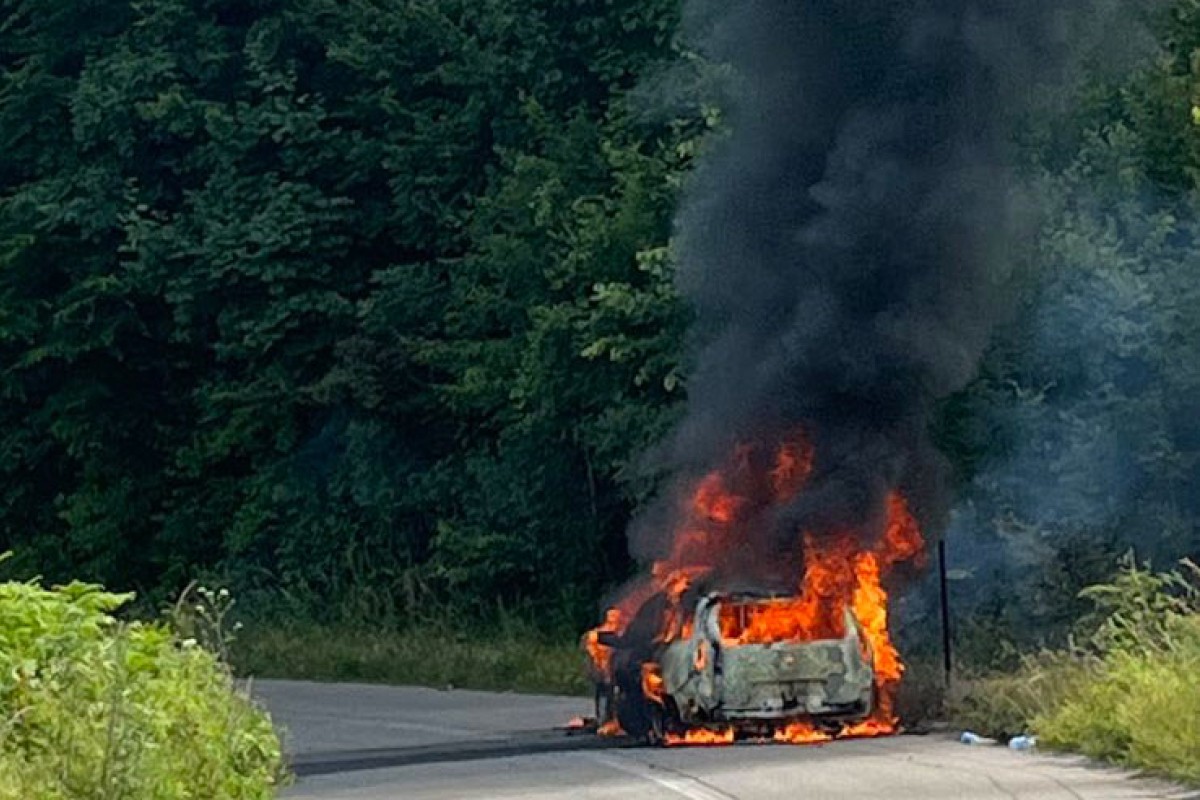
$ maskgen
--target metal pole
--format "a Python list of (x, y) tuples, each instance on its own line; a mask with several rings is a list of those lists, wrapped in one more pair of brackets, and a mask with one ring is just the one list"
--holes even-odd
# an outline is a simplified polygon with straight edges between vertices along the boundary
[(944, 540), (939, 540), (938, 545), (938, 556), (941, 614), (942, 640), (944, 679), (946, 689), (949, 690), (951, 686), (953, 666), (950, 611), (949, 606), (948, 573), (947, 566), (946, 545)]

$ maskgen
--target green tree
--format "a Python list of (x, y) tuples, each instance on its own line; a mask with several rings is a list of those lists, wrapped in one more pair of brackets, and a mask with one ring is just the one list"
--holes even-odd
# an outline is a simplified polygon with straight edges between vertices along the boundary
[(1005, 556), (986, 565), (976, 578), (985, 594), (994, 594), (999, 584), (987, 581), (992, 567), (1002, 572), (1005, 602), (992, 607), (1017, 637), (1061, 636), (1088, 606), (1076, 596), (1082, 587), (1107, 579), (1119, 554), (1130, 548), (1162, 565), (1200, 550), (1200, 424), (1200, 291), (1193, 274), (1200, 251), (1197, 217), (1200, 116), (1193, 111), (1200, 87), (1195, 54), (1200, 46), (1200, 4), (1178, 1), (1149, 22), (1161, 48), (1156, 57), (1132, 74), (1095, 73), (1081, 103), (1037, 130), (1028, 143), (1032, 187), (1045, 212), (1029, 265), (1020, 274), (1018, 311), (994, 344), (976, 384), (948, 407), (950, 443), (967, 469), (969, 506), (954, 530), (963, 549), (1001, 548)]
[(474, 608), (590, 593), (625, 569), (620, 530), (633, 495), (626, 468), (636, 448), (656, 435), (675, 395), (680, 314), (663, 257), (674, 191), (700, 124), (641, 119), (628, 96), (642, 75), (673, 57), (676, 3), (462, 2), (144, 0), (107, 5), (8, 0), (0, 3), (0, 137), (9, 149), (0, 174), (0, 542), (52, 578), (74, 574), (140, 589), (176, 584), (198, 567), (231, 570), (247, 587), (283, 588), (312, 608), (366, 582), (384, 595), (414, 600), (423, 590), (448, 591)]

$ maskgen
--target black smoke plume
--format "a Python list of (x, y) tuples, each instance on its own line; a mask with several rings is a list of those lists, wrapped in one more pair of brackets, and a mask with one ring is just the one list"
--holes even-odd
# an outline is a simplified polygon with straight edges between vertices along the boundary
[[(707, 58), (729, 65), (736, 77), (726, 109), (727, 137), (713, 148), (689, 185), (677, 222), (679, 286), (696, 311), (696, 352), (685, 419), (660, 454), (680, 487), (726, 462), (737, 444), (771, 448), (797, 428), (806, 431), (818, 454), (809, 488), (785, 508), (763, 506), (748, 546), (756, 560), (768, 560), (800, 531), (877, 530), (888, 491), (903, 490), (928, 534), (939, 532), (948, 506), (948, 467), (931, 440), (929, 428), (938, 401), (971, 381), (994, 326), (1006, 311), (1006, 277), (1032, 233), (1037, 214), (1015, 167), (1013, 139), (1021, 119), (1067, 87), (1080, 54), (1090, 52), (1121, 18), (1117, 0), (905, 0), (690, 0), (685, 15)], [(633, 528), (633, 554), (646, 561), (664, 556), (676, 497), (668, 497)]]

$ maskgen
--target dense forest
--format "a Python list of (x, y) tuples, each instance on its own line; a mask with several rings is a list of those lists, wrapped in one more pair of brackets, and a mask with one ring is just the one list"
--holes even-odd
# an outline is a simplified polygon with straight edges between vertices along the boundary
[[(479, 620), (501, 608), (536, 612), (546, 625), (577, 626), (592, 618), (599, 598), (632, 571), (624, 529), (657, 485), (643, 454), (672, 427), (689, 381), (688, 309), (675, 294), (671, 240), (673, 211), (696, 156), (722, 135), (727, 74), (691, 45), (673, 0), (129, 0), (0, 0), (0, 516), (0, 551), (13, 550), (10, 571), (97, 580), (164, 599), (197, 574), (215, 576), (276, 611), (328, 617), (371, 597), (416, 614), (434, 606)], [(997, 276), (1014, 305), (968, 390), (944, 400), (935, 434), (955, 466), (961, 500), (948, 532), (962, 595), (1010, 633), (1051, 630), (1077, 615), (1076, 588), (1106, 575), (1126, 548), (1162, 564), (1200, 550), (1200, 87), (1200, 0), (1177, 0), (1147, 12), (1145, 56), (1116, 66), (1097, 53), (1079, 91), (1042, 108), (1017, 131), (1037, 234), (1013, 248), (1010, 269)], [(996, 604), (993, 576), (1022, 600)]]

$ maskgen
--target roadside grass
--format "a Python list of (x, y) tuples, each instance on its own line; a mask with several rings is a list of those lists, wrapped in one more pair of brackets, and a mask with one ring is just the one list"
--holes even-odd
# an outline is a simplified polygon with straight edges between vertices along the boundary
[(951, 699), (951, 716), (965, 727), (999, 738), (1033, 732), (1045, 748), (1067, 750), (1200, 785), (1200, 570), (1186, 562), (1183, 570), (1157, 575), (1127, 560), (1113, 583), (1094, 587), (1085, 593), (1097, 606), (1084, 643), (1061, 652), (1047, 652), (1027, 657), (1014, 675), (979, 677), (960, 686)]
[(231, 657), (240, 673), (257, 677), (417, 685), (430, 687), (572, 695), (590, 694), (579, 643), (552, 639), (527, 624), (513, 621), (470, 635), (441, 625), (425, 623), (404, 628), (365, 624), (337, 625), (302, 622), (277, 623), (249, 622), (237, 641)]
[[(280, 744), (267, 715), (235, 687), (231, 673), (217, 655), (164, 622), (126, 622), (117, 616), (131, 596), (107, 593), (97, 586), (78, 583), (47, 590), (33, 582), (0, 582), (0, 800), (268, 800), (284, 778)], [(204, 602), (176, 611), (179, 616), (203, 615)]]

